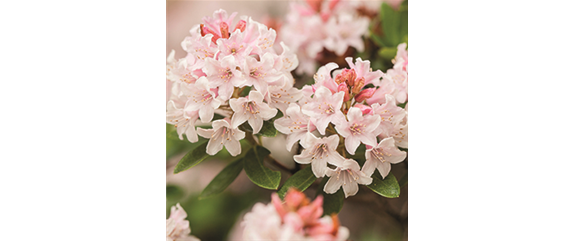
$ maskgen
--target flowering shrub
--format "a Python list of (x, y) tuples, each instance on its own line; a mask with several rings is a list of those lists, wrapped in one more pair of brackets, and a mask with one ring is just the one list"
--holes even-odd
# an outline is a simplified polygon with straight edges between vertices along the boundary
[[(264, 189), (277, 190), (272, 196), (272, 203), (267, 205), (258, 202), (244, 218), (242, 224), (243, 238), (247, 240), (347, 240), (350, 236), (349, 230), (339, 225), (337, 215), (346, 199), (361, 193), (373, 193), (378, 198), (397, 198), (406, 180), (406, 174), (399, 182), (391, 171), (391, 165), (406, 161), (408, 149), (408, 52), (406, 42), (397, 42), (406, 38), (406, 32), (388, 27), (390, 20), (404, 19), (406, 4), (398, 5), (398, 11), (383, 3), (380, 13), (362, 2), (329, 0), (293, 3), (279, 37), (275, 30), (246, 16), (236, 17), (236, 13), (229, 14), (221, 9), (214, 12), (212, 17), (203, 17), (202, 23), (194, 25), (181, 45), (186, 54), (185, 58), (175, 59), (175, 50), (167, 57), (166, 78), (172, 83), (166, 109), (166, 121), (175, 128), (168, 134), (168, 140), (186, 141), (188, 153), (175, 165), (173, 173), (177, 174), (210, 159), (228, 160), (227, 166), (212, 179), (199, 195), (199, 199), (211, 198), (223, 192), (243, 170), (251, 182)], [(184, 240), (190, 232), (185, 213), (178, 204), (172, 209), (168, 224), (168, 240)], [(329, 51), (344, 57), (344, 63), (329, 62), (322, 64), (318, 57), (320, 51)], [(264, 147), (264, 142), (283, 134), (284, 142), (280, 146), (284, 151)], [(314, 74), (311, 81), (292, 76), (293, 71)], [(308, 189), (316, 190), (316, 198), (312, 203), (302, 192)], [(384, 24), (369, 24), (380, 20)], [(366, 51), (376, 47), (378, 51)]]

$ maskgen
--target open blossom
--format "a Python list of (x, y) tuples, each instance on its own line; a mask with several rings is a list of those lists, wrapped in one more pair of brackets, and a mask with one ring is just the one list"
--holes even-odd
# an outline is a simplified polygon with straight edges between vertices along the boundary
[(271, 109), (267, 103), (263, 103), (263, 96), (257, 91), (251, 91), (247, 98), (241, 97), (243, 98), (231, 99), (229, 102), (231, 107), (235, 113), (232, 118), (231, 121), (233, 128), (237, 128), (238, 126), (247, 121), (252, 128), (255, 135), (261, 130), (264, 120), (268, 120), (274, 117), (277, 113), (277, 109)]
[(312, 170), (315, 176), (319, 177), (323, 177), (328, 169), (327, 163), (338, 166), (343, 165), (344, 158), (336, 151), (339, 141), (339, 135), (332, 135), (327, 137), (319, 138), (315, 137), (315, 135), (311, 133), (307, 133), (305, 138), (300, 144), (305, 148), (301, 154), (293, 157), (295, 161), (301, 164), (307, 164), (311, 163)]
[(344, 92), (339, 92), (333, 95), (330, 90), (322, 86), (318, 88), (310, 102), (305, 105), (303, 105), (302, 112), (307, 115), (311, 117), (312, 123), (316, 126), (318, 131), (323, 135), (325, 134), (325, 130), (329, 123), (337, 124), (345, 122), (345, 117), (341, 110), (342, 105), (344, 96)]
[(287, 150), (290, 151), (295, 143), (301, 140), (305, 137), (307, 133), (312, 131), (316, 128), (310, 123), (308, 116), (302, 114), (299, 104), (292, 103), (287, 109), (284, 117), (279, 118), (275, 120), (274, 125), (278, 131), (282, 133), (287, 135), (286, 146), (287, 144)]
[(213, 59), (206, 59), (205, 67), (209, 84), (213, 86), (219, 88), (219, 95), (225, 100), (229, 99), (233, 93), (234, 87), (238, 87), (242, 85), (246, 80), (242, 77), (242, 73), (237, 69), (238, 66), (233, 56), (227, 56), (218, 61)]
[(376, 146), (372, 148), (366, 150), (365, 156), (367, 160), (363, 166), (362, 170), (367, 176), (371, 176), (374, 172), (377, 168), (384, 179), (389, 173), (391, 169), (391, 164), (396, 164), (402, 162), (406, 157), (407, 153), (398, 149), (395, 145), (394, 139), (389, 137), (384, 139)]
[(358, 184), (367, 185), (371, 184), (372, 178), (368, 176), (360, 170), (360, 166), (355, 160), (349, 159), (345, 159), (345, 161), (334, 170), (327, 168), (326, 175), (330, 177), (325, 185), (324, 189), (325, 193), (333, 194), (342, 186), (346, 197), (355, 195), (359, 189)]
[(207, 78), (202, 77), (197, 80), (195, 84), (191, 85), (187, 85), (187, 88), (183, 88), (182, 91), (188, 98), (186, 105), (186, 110), (193, 111), (199, 111), (199, 116), (202, 122), (206, 123), (211, 121), (214, 115), (214, 110), (218, 108), (221, 104), (220, 100), (216, 98), (217, 94), (216, 89), (211, 89), (208, 82)]
[(221, 119), (213, 122), (213, 128), (208, 130), (200, 128), (197, 128), (197, 133), (202, 137), (210, 139), (206, 148), (206, 153), (210, 155), (214, 155), (218, 152), (225, 146), (227, 150), (232, 156), (238, 156), (241, 152), (241, 146), (239, 141), (245, 137), (245, 132), (232, 127), (227, 119)]
[(265, 95), (265, 99), (270, 107), (280, 109), (284, 114), (287, 109), (291, 103), (294, 103), (303, 97), (303, 93), (300, 89), (294, 88), (292, 83), (287, 80), (283, 80), (283, 85), (273, 85), (269, 86), (267, 95)]
[(406, 111), (395, 104), (395, 98), (391, 95), (387, 94), (385, 97), (385, 103), (381, 105), (377, 103), (371, 105), (373, 114), (380, 116), (380, 124), (377, 131), (377, 134), (381, 134), (386, 137), (394, 135), (404, 124), (401, 124), (406, 116)]
[(374, 132), (379, 124), (379, 117), (376, 115), (363, 115), (361, 109), (355, 107), (351, 107), (347, 114), (348, 123), (346, 121), (335, 126), (335, 128), (339, 134), (345, 138), (345, 146), (347, 151), (352, 155), (354, 155), (356, 150), (361, 142), (367, 145), (374, 146), (377, 142), (376, 137), (379, 133)]
[(185, 134), (188, 140), (193, 143), (198, 141), (198, 137), (196, 131), (195, 123), (199, 116), (199, 111), (194, 111), (184, 110), (186, 99), (184, 95), (177, 96), (177, 94), (172, 95), (172, 99), (168, 101), (166, 109), (166, 122), (175, 126), (180, 139), (183, 140), (183, 134)]
[(171, 207), (170, 217), (166, 221), (166, 241), (200, 241), (196, 237), (189, 235), (191, 231), (189, 225), (189, 221), (185, 220), (187, 214), (180, 205), (178, 202), (176, 205)]
[(326, 31), (327, 37), (323, 43), (325, 48), (336, 53), (337, 55), (341, 56), (346, 52), (348, 47), (353, 47), (361, 53), (364, 49), (364, 45), (362, 37), (368, 30), (369, 22), (368, 18), (361, 18), (355, 19), (353, 15), (349, 13), (340, 13), (340, 14), (329, 19), (325, 26), (331, 31)]
[(252, 57), (247, 57), (244, 68), (243, 66), (244, 75), (246, 80), (245, 84), (254, 86), (258, 91), (265, 95), (267, 94), (268, 86), (271, 83), (278, 81), (282, 79), (283, 75), (282, 73), (274, 69), (274, 61), (273, 57), (271, 53), (267, 53), (261, 57), (260, 61)]

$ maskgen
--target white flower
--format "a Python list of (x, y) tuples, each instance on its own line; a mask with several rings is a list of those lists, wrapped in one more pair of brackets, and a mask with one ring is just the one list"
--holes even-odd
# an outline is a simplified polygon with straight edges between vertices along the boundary
[(375, 131), (379, 123), (379, 116), (375, 115), (367, 115), (363, 116), (361, 109), (355, 107), (351, 107), (347, 114), (348, 122), (344, 122), (334, 127), (341, 136), (345, 137), (345, 146), (347, 151), (352, 155), (354, 155), (356, 150), (361, 142), (367, 145), (373, 146), (377, 144), (376, 135), (379, 135)]
[(281, 219), (272, 203), (265, 205), (261, 203), (256, 203), (251, 211), (244, 216), (244, 220), (241, 225), (244, 226), (243, 235), (243, 240), (262, 240), (305, 240), (302, 234), (295, 232), (294, 228), (287, 224), (283, 224)]
[(346, 121), (344, 114), (341, 112), (342, 102), (343, 104), (344, 92), (339, 92), (333, 95), (328, 88), (322, 86), (317, 89), (318, 90), (314, 93), (314, 97), (305, 105), (303, 105), (302, 112), (307, 115), (311, 117), (311, 120), (321, 134), (325, 136), (325, 130), (330, 122), (336, 125)]
[(328, 169), (327, 163), (338, 166), (343, 164), (344, 159), (336, 150), (339, 143), (339, 135), (332, 135), (328, 137), (318, 138), (311, 133), (307, 132), (305, 139), (300, 144), (305, 148), (301, 154), (293, 157), (295, 161), (301, 164), (311, 164), (314, 175), (318, 177), (323, 177)]
[(238, 65), (236, 64), (235, 59), (232, 54), (219, 60), (215, 60), (210, 58), (206, 58), (205, 65), (205, 70), (209, 84), (220, 89), (218, 92), (224, 101), (228, 99), (233, 95), (234, 87), (240, 87), (245, 81), (242, 77), (241, 71), (237, 70)]
[(211, 121), (214, 115), (214, 110), (218, 108), (221, 104), (220, 100), (216, 98), (218, 94), (213, 91), (216, 89), (210, 89), (207, 78), (205, 77), (200, 77), (194, 85), (189, 85), (189, 88), (183, 88), (182, 91), (185, 95), (189, 97), (186, 104), (186, 110), (193, 111), (199, 111), (199, 115), (202, 122), (206, 123)]
[(214, 155), (218, 152), (225, 146), (227, 150), (232, 156), (238, 156), (241, 152), (241, 146), (239, 141), (245, 137), (245, 132), (241, 131), (236, 128), (231, 128), (231, 126), (227, 119), (223, 119), (214, 121), (212, 125), (213, 129), (205, 130), (207, 129), (197, 128), (197, 133), (201, 136), (205, 138), (210, 138), (206, 149), (206, 153), (210, 155)]
[(189, 235), (191, 231), (189, 225), (189, 221), (185, 220), (187, 216), (186, 212), (185, 212), (178, 202), (176, 205), (171, 207), (170, 217), (166, 221), (166, 241), (200, 241), (196, 237)]
[(167, 123), (175, 125), (178, 134), (180, 139), (183, 140), (183, 133), (187, 136), (188, 141), (193, 143), (198, 141), (197, 133), (196, 132), (195, 123), (199, 116), (199, 111), (189, 111), (184, 109), (186, 98), (183, 94), (179, 96), (174, 94), (167, 104), (166, 121)]
[(287, 108), (285, 116), (277, 119), (274, 123), (275, 128), (280, 132), (287, 135), (286, 146), (287, 144), (287, 150), (290, 151), (295, 143), (300, 140), (304, 138), (308, 132), (312, 131), (316, 128), (310, 124), (309, 117), (305, 115), (303, 115), (298, 104), (291, 103), (288, 109)]
[(398, 149), (395, 145), (394, 139), (389, 137), (382, 140), (377, 146), (370, 149), (367, 149), (365, 154), (366, 160), (365, 164), (363, 166), (362, 170), (367, 176), (371, 176), (374, 172), (375, 168), (378, 169), (383, 178), (387, 176), (391, 169), (391, 163), (396, 164), (402, 162), (406, 157), (407, 153)]
[(283, 85), (270, 85), (268, 89), (268, 93), (265, 98), (270, 107), (280, 109), (284, 114), (290, 103), (294, 103), (303, 97), (303, 92), (296, 88), (294, 88), (292, 84), (288, 81), (284, 79)]
[(251, 91), (247, 98), (243, 97), (235, 99), (230, 99), (229, 102), (230, 106), (234, 112), (231, 121), (231, 125), (236, 128), (247, 120), (252, 129), (254, 134), (256, 134), (261, 130), (264, 120), (268, 120), (274, 117), (277, 113), (277, 109), (270, 108), (268, 104), (262, 102), (263, 98), (262, 94), (257, 91)]
[(325, 193), (332, 194), (336, 192), (342, 186), (346, 197), (355, 195), (359, 189), (358, 184), (367, 185), (371, 184), (372, 178), (368, 176), (360, 170), (360, 166), (355, 160), (349, 159), (345, 159), (342, 165), (337, 167), (335, 170), (327, 169), (326, 175), (330, 177), (325, 185), (324, 189)]
[(253, 57), (247, 57), (243, 71), (244, 71), (243, 75), (246, 80), (244, 84), (249, 86), (253, 85), (255, 89), (262, 93), (263, 95), (267, 95), (268, 86), (269, 84), (277, 81), (282, 79), (283, 73), (278, 71), (273, 68), (274, 63), (273, 54), (269, 53), (265, 53), (264, 55), (260, 57), (260, 61)]

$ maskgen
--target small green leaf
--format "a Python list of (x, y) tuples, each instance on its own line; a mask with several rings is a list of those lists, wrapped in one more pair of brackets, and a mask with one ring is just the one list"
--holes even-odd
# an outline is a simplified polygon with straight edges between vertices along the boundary
[[(264, 121), (262, 127), (260, 131), (256, 134), (254, 135), (259, 135), (267, 137), (274, 137), (277, 135), (277, 131), (273, 123), (273, 119), (271, 119), (267, 121)], [(242, 130), (249, 132), (253, 132), (253, 130), (249, 124), (247, 123), (249, 122), (246, 122), (239, 126), (243, 129)]]
[(401, 103), (397, 104), (397, 106), (403, 108), (404, 109), (405, 108), (407, 103), (409, 102), (407, 100), (405, 103)]
[(342, 208), (344, 202), (345, 196), (343, 191), (341, 187), (338, 191), (333, 194), (328, 194), (324, 193), (323, 189), (326, 183), (329, 178), (325, 177), (321, 182), (317, 191), (317, 196), (322, 195), (324, 199), (323, 202), (323, 211), (324, 209), (323, 215), (328, 215), (335, 214), (339, 213)]
[(379, 175), (372, 175), (373, 181), (370, 185), (366, 186), (376, 193), (382, 196), (389, 198), (394, 198), (399, 197), (400, 191), (400, 187), (395, 177), (392, 173), (389, 173), (387, 177), (386, 176), (384, 180), (381, 179)]
[(264, 188), (269, 189), (277, 190), (280, 183), (281, 175), (279, 171), (274, 171), (263, 165), (263, 159), (271, 153), (267, 149), (261, 146), (256, 146), (247, 152), (244, 158), (244, 168), (247, 175), (252, 182), (257, 185)]
[(174, 170), (175, 175), (176, 174), (180, 172), (184, 171), (200, 163), (204, 160), (209, 156), (206, 152), (207, 143), (205, 140), (204, 143), (198, 146), (187, 153), (179, 162), (176, 166)]
[(243, 159), (239, 159), (234, 161), (229, 164), (209, 183), (200, 195), (199, 199), (207, 198), (213, 196), (222, 192), (234, 181), (239, 174), (243, 168)]
[(244, 88), (240, 94), (241, 98), (242, 97), (248, 96), (250, 91), (251, 91), (252, 87), (251, 86), (248, 86), (244, 87)]
[(313, 173), (311, 169), (311, 168), (310, 164), (309, 166), (297, 172), (286, 181), (278, 192), (278, 194), (283, 200), (283, 198), (287, 192), (290, 187), (294, 187), (298, 189), (299, 191), (303, 191), (307, 189), (317, 178)]

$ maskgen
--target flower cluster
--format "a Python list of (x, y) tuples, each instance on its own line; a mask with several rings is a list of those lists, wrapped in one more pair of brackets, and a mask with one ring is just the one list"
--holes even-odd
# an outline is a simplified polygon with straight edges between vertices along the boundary
[[(310, 164), (316, 177), (330, 176), (324, 188), (325, 193), (334, 193), (342, 186), (346, 197), (354, 195), (358, 192), (358, 184), (370, 185), (375, 168), (385, 178), (390, 171), (391, 165), (402, 161), (406, 158), (406, 152), (399, 150), (398, 147), (407, 148), (407, 111), (396, 104), (396, 99), (406, 102), (406, 72), (408, 68), (408, 60), (405, 45), (401, 45), (395, 60), (395, 67), (385, 74), (379, 70), (371, 71), (370, 62), (359, 58), (353, 63), (352, 58), (345, 58), (350, 68), (335, 70), (339, 66), (333, 62), (321, 67), (314, 76), (315, 84), (302, 87), (303, 97), (296, 103), (292, 103), (286, 111), (286, 115), (276, 120), (274, 124), (277, 130), (287, 135), (287, 150), (291, 149), (297, 141), (304, 149), (300, 155), (294, 156), (294, 160), (301, 164)], [(365, 156), (365, 162), (361, 168), (357, 161), (349, 157), (360, 154)], [(355, 153), (361, 144), (365, 145), (366, 153)], [(398, 73), (405, 73), (405, 80), (394, 76)]]
[[(298, 66), (297, 57), (281, 41), (282, 51), (279, 55), (273, 47), (276, 37), (276, 31), (243, 15), (235, 24), (234, 20), (236, 12), (228, 16), (227, 11), (221, 9), (214, 12), (213, 17), (204, 17), (202, 24), (195, 25), (190, 31), (191, 35), (185, 38), (181, 45), (188, 55), (176, 61), (173, 49), (168, 58), (166, 78), (172, 82), (171, 95), (167, 104), (166, 122), (175, 125), (180, 139), (185, 135), (190, 142), (198, 142), (198, 135), (210, 139), (207, 148), (207, 154), (214, 155), (225, 146), (231, 155), (236, 156), (242, 152), (239, 141), (245, 137), (245, 132), (237, 128), (246, 121), (256, 135), (261, 129), (264, 121), (273, 118), (279, 110), (285, 111), (290, 103), (302, 97), (302, 93), (292, 86), (294, 81), (290, 72)], [(212, 129), (203, 129), (195, 126), (212, 123)], [(215, 113), (223, 117), (214, 121)]]
[(242, 224), (244, 228), (243, 235), (243, 240), (303, 240), (312, 241), (316, 240), (329, 241), (339, 241), (346, 240), (349, 236), (349, 231), (346, 227), (340, 226), (336, 215), (326, 216), (322, 218), (323, 212), (323, 198), (319, 195), (312, 203), (303, 193), (292, 188), (287, 192), (284, 203), (275, 192), (272, 196), (272, 203), (265, 205), (261, 203), (255, 204), (251, 212), (247, 213), (244, 217)]
[[(351, 46), (361, 53), (364, 49), (364, 45), (362, 37), (368, 33), (369, 18), (364, 15), (362, 9), (367, 9), (366, 6), (374, 4), (365, 4), (360, 1), (316, 0), (308, 0), (304, 2), (293, 2), (290, 7), (285, 24), (281, 28), (280, 35), (287, 45), (296, 50), (297, 54), (301, 63), (300, 67), (297, 69), (297, 73), (305, 73), (312, 75), (316, 70), (316, 63), (325, 50), (332, 52), (338, 56), (343, 56)], [(374, 1), (379, 3), (374, 6), (380, 6), (380, 1)]]
[(170, 216), (166, 221), (166, 241), (201, 241), (194, 236), (190, 235), (191, 230), (189, 226), (189, 221), (185, 220), (187, 214), (180, 205), (179, 202), (176, 206), (172, 206)]

